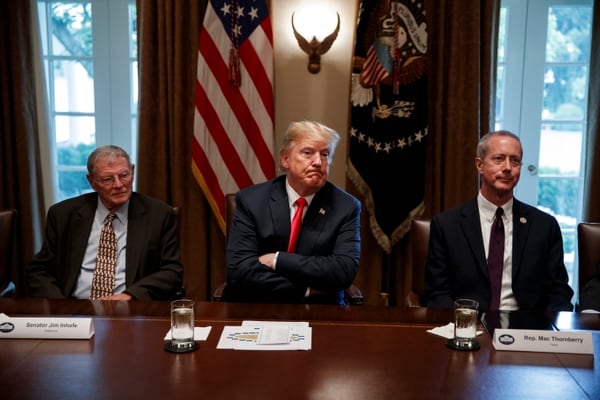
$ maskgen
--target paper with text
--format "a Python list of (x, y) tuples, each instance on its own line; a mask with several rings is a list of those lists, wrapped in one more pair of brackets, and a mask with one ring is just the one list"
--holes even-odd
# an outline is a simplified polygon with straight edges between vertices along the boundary
[(244, 321), (241, 326), (225, 326), (221, 335), (217, 348), (222, 349), (251, 350), (311, 350), (311, 343), (312, 329), (307, 322), (276, 322), (254, 321)]

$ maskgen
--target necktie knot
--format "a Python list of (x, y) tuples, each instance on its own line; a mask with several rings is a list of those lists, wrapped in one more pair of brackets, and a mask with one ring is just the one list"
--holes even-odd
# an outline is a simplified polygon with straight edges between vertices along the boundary
[(498, 207), (495, 213), (495, 218), (501, 218), (503, 216), (504, 212), (502, 207)]
[(112, 213), (111, 213), (106, 217), (104, 225), (111, 224), (113, 224), (112, 223), (116, 216), (116, 214)]
[(302, 209), (307, 205), (307, 201), (305, 198), (301, 197), (297, 199), (294, 204), (298, 207), (297, 208), (301, 210)]

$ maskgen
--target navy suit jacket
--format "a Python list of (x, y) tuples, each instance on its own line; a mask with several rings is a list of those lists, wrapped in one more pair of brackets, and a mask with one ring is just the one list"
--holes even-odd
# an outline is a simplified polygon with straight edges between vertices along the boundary
[[(183, 268), (180, 262), (179, 246), (177, 236), (177, 221), (172, 207), (162, 202), (134, 192), (129, 200), (126, 251), (126, 292), (139, 300), (164, 299), (172, 299), (181, 288)], [(32, 259), (28, 266), (29, 294), (34, 297), (57, 298), (68, 298), (72, 296), (80, 271), (97, 206), (98, 195), (94, 192), (63, 201), (50, 207), (47, 217), (44, 241), (41, 249)]]
[[(454, 299), (461, 298), (476, 299), (480, 305), (480, 310), (488, 310), (490, 301), (489, 277), (476, 197), (460, 206), (442, 213), (432, 218), (430, 231), (429, 250), (426, 270), (424, 303), (429, 307), (452, 308)], [(533, 207), (514, 199), (513, 208), (512, 290), (521, 310), (572, 310), (571, 299), (574, 293), (568, 284), (568, 276), (564, 265), (562, 237), (559, 226), (555, 218)]]
[[(306, 301), (304, 295), (308, 287), (328, 294), (319, 302), (343, 303), (343, 290), (351, 285), (357, 272), (360, 255), (360, 202), (349, 194), (329, 182), (316, 193), (305, 214), (297, 244), (296, 253), (286, 253), (290, 232), (290, 209), (285, 184), (286, 176), (282, 175), (270, 181), (252, 186), (236, 193), (236, 208), (231, 229), (228, 236), (227, 257), (227, 284), (222, 297), (227, 301), (246, 301), (300, 303)], [(275, 272), (258, 261), (259, 255), (278, 252)]]

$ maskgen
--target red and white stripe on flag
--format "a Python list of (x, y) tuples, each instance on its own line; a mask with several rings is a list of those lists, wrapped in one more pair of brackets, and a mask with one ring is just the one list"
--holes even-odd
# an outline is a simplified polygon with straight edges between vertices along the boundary
[(366, 85), (375, 85), (388, 76), (389, 74), (385, 67), (381, 62), (375, 49), (372, 45), (368, 50), (366, 59), (362, 68), (361, 77), (363, 81)]
[(272, 29), (268, 11), (267, 0), (209, 0), (199, 39), (195, 106), (194, 133), (192, 153), (192, 170), (211, 206), (221, 227), (225, 232), (225, 193), (232, 193), (253, 184), (265, 181), (275, 176), (273, 149), (274, 102), (273, 97), (273, 50)]

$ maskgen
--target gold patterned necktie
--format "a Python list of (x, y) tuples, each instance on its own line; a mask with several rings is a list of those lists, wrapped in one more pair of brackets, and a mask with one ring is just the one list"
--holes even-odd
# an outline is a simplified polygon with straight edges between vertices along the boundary
[(94, 270), (92, 284), (90, 299), (95, 299), (113, 294), (115, 277), (115, 272), (117, 256), (117, 242), (112, 223), (116, 215), (111, 213), (107, 216), (101, 232), (98, 249), (96, 265)]
[(296, 246), (299, 234), (302, 221), (302, 215), (304, 207), (307, 205), (307, 200), (301, 197), (296, 200), (295, 204), (297, 208), (292, 220), (291, 225), (290, 240), (289, 238), (288, 251), (290, 253), (294, 253), (296, 249)]

